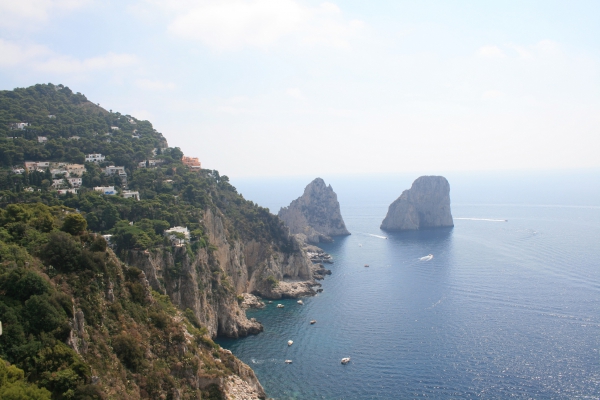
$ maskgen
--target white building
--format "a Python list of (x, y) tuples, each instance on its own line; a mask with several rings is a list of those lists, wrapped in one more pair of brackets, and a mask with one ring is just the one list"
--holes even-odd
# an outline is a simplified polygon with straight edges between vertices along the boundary
[[(169, 237), (169, 238), (175, 245), (179, 245), (180, 246), (184, 244), (190, 239), (190, 233), (187, 227), (177, 226), (164, 231), (164, 234)], [(183, 234), (185, 239), (181, 239), (174, 235), (176, 233)]]
[(25, 129), (25, 127), (29, 126), (29, 123), (21, 122), (16, 123), (12, 124), (12, 129), (16, 129), (23, 130)]
[(80, 140), (80, 137), (78, 136), (73, 136), (68, 138), (70, 140)]
[(54, 119), (57, 117), (54, 115), (50, 115), (52, 114), (48, 115), (48, 118), (50, 119)]
[(37, 139), (39, 143), (44, 143), (48, 141), (47, 137), (43, 136), (38, 136)]
[(37, 162), (37, 169), (41, 169), (50, 168), (50, 162)]
[(24, 168), (15, 168), (11, 171), (16, 174), (22, 174), (26, 171), (25, 170)]
[(141, 138), (140, 137), (139, 135), (132, 135), (132, 138), (137, 139)]
[(120, 166), (119, 167), (115, 166), (109, 166), (105, 168), (105, 174), (108, 175), (119, 175), (122, 179), (126, 179), (127, 177), (124, 167)]
[(84, 165), (80, 164), (67, 164), (66, 166), (65, 164), (65, 169), (69, 172), (71, 176), (75, 175), (78, 176), (82, 176), (86, 171), (86, 169)]
[(120, 128), (116, 126), (111, 126), (111, 130), (116, 130), (114, 131), (119, 130), (120, 130)]
[(54, 178), (59, 175), (64, 174), (64, 177), (69, 177), (70, 175), (69, 171), (68, 171), (65, 169), (53, 169), (49, 172), (51, 172), (53, 178)]
[(68, 178), (67, 180), (73, 187), (77, 188), (81, 186), (82, 184), (82, 178)]
[(122, 193), (123, 197), (126, 198), (133, 198), (139, 201), (140, 199), (139, 192), (137, 191), (124, 190)]
[(108, 186), (104, 187), (94, 187), (94, 191), (96, 191), (100, 192), (105, 195), (114, 195), (117, 193), (114, 187), (115, 186)]
[(95, 163), (104, 162), (106, 157), (101, 154), (87, 154), (85, 160), (87, 162), (93, 162)]
[(75, 188), (71, 188), (73, 189), (61, 189), (57, 190), (57, 193), (60, 195), (64, 195), (68, 193), (70, 193), (77, 194), (79, 189)]
[(62, 187), (64, 184), (64, 179), (53, 179), (52, 187), (56, 189), (57, 188)]

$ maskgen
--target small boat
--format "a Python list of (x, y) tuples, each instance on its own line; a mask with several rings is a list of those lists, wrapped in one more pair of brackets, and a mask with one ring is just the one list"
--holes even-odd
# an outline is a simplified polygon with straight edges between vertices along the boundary
[(298, 300), (297, 303), (298, 304), (303, 305), (304, 304), (302, 300)]
[(363, 266), (368, 268), (369, 266), (370, 265), (366, 264)]
[(285, 361), (286, 364), (291, 364), (292, 362), (292, 360), (288, 360), (290, 359), (286, 360)]
[(341, 364), (343, 364), (344, 365), (349, 363), (350, 361), (350, 357), (346, 357), (341, 359)]
[(277, 304), (277, 308), (284, 308), (284, 305), (282, 304)]
[(429, 255), (419, 258), (420, 261), (429, 261), (434, 258), (433, 257), (433, 256), (434, 255), (430, 254)]
[(292, 340), (288, 340), (287, 344), (288, 342), (288, 346), (290, 346), (294, 343), (293, 342)]
[(272, 304), (272, 301), (268, 301), (268, 304)]
[(311, 325), (316, 323), (318, 321), (314, 320), (311, 320), (310, 323)]

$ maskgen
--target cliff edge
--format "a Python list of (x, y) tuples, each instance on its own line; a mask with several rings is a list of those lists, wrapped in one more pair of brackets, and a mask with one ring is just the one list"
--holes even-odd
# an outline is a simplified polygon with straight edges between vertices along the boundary
[(318, 244), (320, 242), (332, 242), (332, 236), (350, 235), (350, 233), (346, 228), (345, 224), (341, 215), (339, 203), (336, 195), (331, 186), (327, 186), (322, 178), (316, 178), (306, 187), (302, 196), (295, 200), (287, 207), (281, 208), (278, 214), (279, 218), (289, 227), (290, 233), (304, 235), (308, 243)]
[(382, 230), (414, 230), (426, 228), (445, 227), (450, 227), (454, 226), (450, 206), (450, 187), (448, 181), (443, 176), (422, 176), (414, 181), (410, 189), (403, 191), (400, 197), (389, 206), (388, 212), (380, 227)]

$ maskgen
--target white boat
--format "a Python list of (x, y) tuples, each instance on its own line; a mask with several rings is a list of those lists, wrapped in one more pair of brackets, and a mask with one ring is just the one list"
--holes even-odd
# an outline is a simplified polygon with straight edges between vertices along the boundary
[(349, 363), (350, 361), (350, 357), (346, 357), (341, 359), (341, 364), (345, 364), (344, 365)]
[(293, 342), (292, 340), (288, 340), (287, 344), (288, 342), (288, 346), (290, 346), (294, 343)]
[(310, 324), (314, 324), (318, 321), (315, 320), (312, 320), (311, 319)]
[(429, 261), (435, 257), (431, 254), (428, 255), (420, 258), (418, 259), (421, 261)]
[(287, 364), (291, 364), (292, 362), (292, 360), (285, 360), (286, 365)]
[(277, 304), (277, 308), (284, 308), (284, 305), (282, 304)]
[(304, 304), (302, 300), (298, 300), (297, 303), (298, 304), (303, 305)]

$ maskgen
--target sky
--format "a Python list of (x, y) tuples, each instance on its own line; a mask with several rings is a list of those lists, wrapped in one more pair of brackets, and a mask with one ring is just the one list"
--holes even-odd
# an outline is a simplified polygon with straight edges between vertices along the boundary
[(390, 174), (408, 172), (434, 174), (457, 171), (600, 169), (600, 2), (596, 0), (409, 1), (211, 0), (0, 0), (0, 89), (5, 90), (41, 83), (63, 84), (105, 108), (151, 121), (172, 146), (179, 146), (186, 155), (199, 157), (203, 166), (233, 177)]

